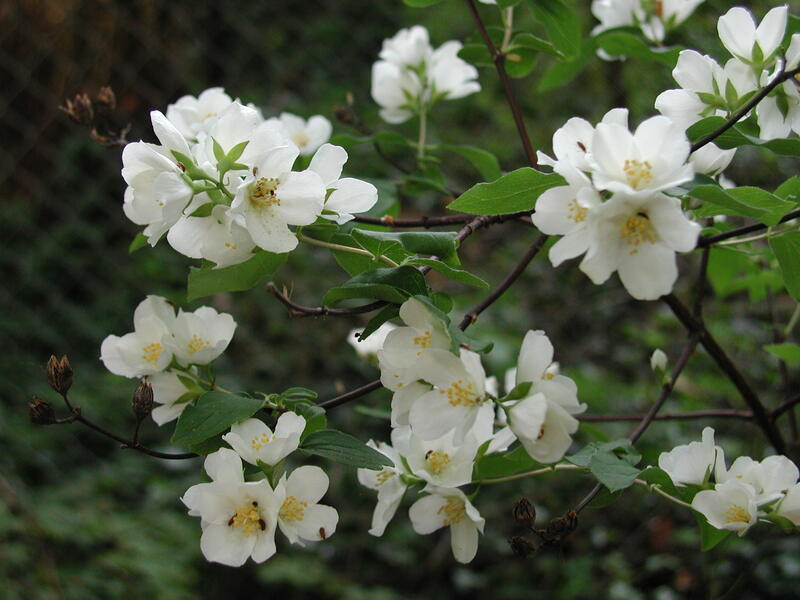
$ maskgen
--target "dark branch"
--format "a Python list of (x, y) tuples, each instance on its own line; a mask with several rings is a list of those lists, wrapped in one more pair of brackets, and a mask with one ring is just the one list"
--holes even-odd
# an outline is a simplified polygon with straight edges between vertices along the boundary
[[(704, 248), (725, 240), (767, 229), (767, 225), (758, 223), (745, 226), (715, 235), (701, 238), (698, 243), (698, 247)], [(800, 218), (800, 209), (799, 209), (786, 214), (778, 223), (784, 223), (795, 219)]]
[(422, 227), (425, 228), (442, 227), (466, 223), (476, 218), (476, 215), (464, 214), (459, 215), (437, 216), (423, 216), (419, 218), (396, 218), (389, 215), (378, 217), (356, 216), (353, 220), (355, 222), (374, 225), (382, 225), (391, 227), (402, 228)]
[(388, 304), (384, 301), (378, 301), (368, 304), (356, 307), (346, 308), (331, 308), (323, 306), (315, 307), (308, 307), (295, 303), (280, 291), (279, 291), (272, 281), (267, 284), (267, 290), (271, 293), (282, 303), (288, 308), (292, 316), (304, 317), (309, 316), (348, 316), (368, 313), (379, 309)]
[(320, 403), (317, 405), (327, 409), (333, 408), (365, 395), (382, 387), (381, 380), (376, 380), (360, 387)]
[[(687, 420), (704, 419), (731, 419), (752, 420), (753, 415), (751, 411), (744, 411), (724, 409), (717, 410), (709, 410), (681, 413), (672, 413), (658, 414), (654, 416), (653, 421)], [(601, 415), (577, 415), (578, 420), (586, 422), (617, 422), (640, 421), (647, 415), (639, 414), (605, 414)]]

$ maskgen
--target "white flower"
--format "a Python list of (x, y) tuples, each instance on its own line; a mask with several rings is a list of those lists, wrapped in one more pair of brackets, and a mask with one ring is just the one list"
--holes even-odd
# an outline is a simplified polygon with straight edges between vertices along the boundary
[(276, 119), (269, 120), (279, 122), (285, 133), (297, 146), (301, 155), (306, 156), (311, 155), (331, 138), (332, 126), (329, 120), (320, 115), (313, 116), (306, 120), (294, 114), (284, 112)]
[(236, 323), (231, 315), (224, 313), (219, 313), (211, 307), (203, 306), (191, 313), (180, 310), (171, 328), (174, 338), (174, 352), (178, 362), (185, 366), (191, 364), (203, 365), (208, 364), (218, 357), (226, 349), (232, 338), (236, 327)]
[(449, 431), (454, 429), (454, 444), (461, 444), (469, 431), (474, 426), (485, 398), (485, 374), (478, 354), (462, 348), (460, 358), (444, 350), (428, 350), (423, 359), (415, 368), (421, 379), (433, 385), (434, 389), (421, 396), (411, 407), (409, 415), (409, 422), (413, 432), (425, 441), (439, 438)]
[(694, 248), (701, 228), (698, 224), (688, 220), (682, 211), (679, 199), (657, 194), (653, 196), (635, 198), (617, 195), (589, 212), (589, 226), (591, 230), (591, 243), (579, 268), (596, 284), (604, 283), (616, 269), (619, 273), (620, 279), (627, 290), (633, 297), (642, 300), (654, 300), (671, 291), (678, 274), (674, 252), (688, 252)]
[(577, 431), (579, 423), (574, 416), (586, 410), (586, 406), (577, 400), (577, 387), (572, 379), (549, 372), (554, 354), (552, 343), (543, 331), (528, 331), (523, 341), (516, 371), (516, 385), (527, 382), (532, 383), (527, 396), (514, 403), (507, 411), (510, 430), (516, 435), (529, 455), (541, 463), (553, 463), (563, 458), (572, 441), (571, 435)]
[(734, 461), (730, 468), (726, 468), (724, 458), (718, 461), (715, 471), (715, 478), (718, 483), (724, 483), (728, 481), (737, 481), (751, 486), (755, 493), (757, 504), (762, 505), (781, 498), (785, 492), (798, 481), (798, 468), (793, 462), (784, 456), (770, 456), (759, 462), (747, 456), (741, 456)]
[(187, 257), (208, 260), (214, 262), (217, 268), (222, 268), (246, 261), (252, 256), (255, 245), (247, 229), (235, 222), (228, 206), (218, 205), (212, 208), (210, 216), (202, 217), (182, 216), (169, 230), (167, 240), (174, 249)]
[(193, 396), (186, 394), (190, 391), (181, 380), (181, 371), (170, 370), (165, 372), (155, 374), (149, 377), (148, 382), (152, 385), (154, 403), (161, 405), (154, 408), (151, 415), (156, 424), (160, 426), (166, 423), (177, 419), (186, 407)]
[(650, 361), (651, 369), (656, 373), (662, 373), (666, 371), (668, 364), (668, 358), (665, 352), (661, 349), (657, 349), (652, 353)]
[(414, 503), (409, 510), (409, 515), (414, 531), (419, 534), (429, 534), (443, 527), (450, 527), (451, 546), (455, 559), (461, 563), (469, 563), (474, 557), (477, 551), (479, 532), (483, 533), (485, 521), (477, 510), (460, 490), (429, 486), (426, 490), (431, 494), (424, 497)]
[(122, 153), (122, 176), (128, 186), (125, 190), (123, 208), (126, 217), (138, 225), (146, 225), (144, 232), (150, 244), (155, 245), (159, 238), (178, 220), (193, 194), (191, 186), (184, 180), (182, 171), (170, 151), (175, 150), (185, 154), (189, 153), (188, 145), (182, 136), (160, 112), (154, 110), (151, 114), (152, 126), (162, 146), (139, 142), (127, 144)]
[(800, 484), (795, 484), (788, 489), (785, 496), (778, 506), (777, 509), (777, 514), (786, 518), (796, 525), (800, 525)]
[[(412, 407), (417, 400), (427, 393), (431, 391), (432, 386), (424, 382), (418, 381), (412, 381), (409, 383), (398, 383), (399, 388), (394, 391), (391, 401), (391, 424), (392, 428), (407, 426), (409, 425), (410, 412)], [(408, 371), (413, 372), (413, 368)]]
[(403, 438), (410, 434), (410, 430), (406, 428), (392, 430), (392, 445), (382, 442), (369, 441), (366, 445), (384, 454), (392, 461), (393, 466), (385, 466), (379, 471), (361, 468), (357, 470), (358, 481), (363, 486), (378, 491), (377, 502), (373, 513), (370, 534), (378, 537), (382, 536), (388, 523), (392, 520), (400, 504), (407, 487), (402, 477), (404, 473), (401, 455), (393, 446), (398, 446), (406, 443)]
[(278, 527), (291, 543), (303, 545), (301, 540), (318, 541), (326, 539), (335, 533), (338, 520), (338, 512), (330, 506), (319, 504), (319, 501), (327, 491), (329, 484), (329, 478), (321, 468), (314, 466), (302, 466), (292, 471), (288, 478), (284, 475), (275, 489), (275, 495), (280, 503), (278, 514)]
[(398, 326), (388, 322), (384, 323), (365, 340), (361, 340), (360, 336), (364, 329), (353, 329), (348, 336), (347, 341), (355, 350), (359, 357), (368, 360), (377, 360), (377, 353), (382, 348), (389, 333), (398, 328)]
[(691, 154), (690, 161), (695, 172), (714, 177), (718, 175), (727, 168), (733, 159), (736, 153), (736, 148), (725, 150), (721, 149), (713, 143), (709, 143)]
[(707, 426), (702, 433), (702, 442), (692, 442), (687, 445), (679, 445), (669, 452), (662, 452), (658, 460), (658, 466), (668, 474), (675, 485), (681, 487), (688, 484), (697, 485), (702, 485), (706, 482), (708, 475), (714, 473), (715, 464), (724, 463), (724, 456), (721, 448), (714, 445), (714, 430)]
[(101, 359), (107, 369), (115, 374), (131, 378), (154, 374), (164, 370), (172, 362), (173, 350), (170, 330), (175, 318), (173, 306), (165, 299), (158, 296), (150, 295), (139, 304), (134, 313), (134, 332), (121, 336), (109, 335), (103, 341), (101, 347)]
[(635, 18), (636, 12), (639, 7), (640, 0), (593, 0), (591, 7), (591, 13), (601, 22), (592, 31), (593, 36), (597, 35), (605, 30), (635, 24)]
[(413, 434), (407, 436), (407, 444), (403, 448), (398, 448), (407, 461), (408, 466), (413, 474), (431, 484), (443, 487), (455, 488), (471, 482), (475, 456), (481, 441), (471, 432), (466, 436), (461, 444), (454, 444), (454, 432), (450, 431), (440, 438), (432, 440), (424, 440)]
[(428, 78), (432, 87), (431, 93), (434, 101), (440, 97), (448, 99), (458, 99), (480, 91), (480, 85), (477, 81), (478, 73), (477, 68), (457, 56), (463, 45), (457, 41), (448, 41), (438, 48), (432, 55)]
[(175, 103), (168, 106), (166, 116), (185, 138), (196, 138), (201, 131), (207, 131), (216, 119), (233, 101), (220, 86), (205, 90), (197, 97), (186, 95), (178, 99)]
[(741, 537), (757, 520), (758, 511), (754, 489), (750, 486), (736, 481), (730, 481), (717, 485), (714, 490), (704, 490), (697, 493), (692, 500), (692, 508), (704, 515), (710, 524), (717, 529), (734, 531)]
[(379, 61), (373, 64), (371, 79), (371, 96), (381, 108), (379, 112), (381, 118), (388, 123), (397, 124), (404, 122), (416, 114), (419, 107), (419, 100), (423, 94), (423, 84), (418, 75), (414, 72), (385, 61)]
[(253, 170), (240, 185), (230, 209), (247, 229), (254, 242), (263, 249), (275, 253), (289, 252), (297, 246), (298, 240), (294, 233), (289, 229), (289, 225), (311, 225), (322, 211), (326, 188), (319, 176), (314, 171), (292, 172), (291, 168), (297, 156), (297, 148), (292, 146), (276, 146), (255, 161)]
[(427, 29), (419, 24), (410, 28), (400, 30), (394, 37), (384, 40), (379, 57), (383, 60), (401, 67), (419, 67), (429, 60), (433, 51), (429, 42), (429, 37)]
[(660, 0), (656, 2), (649, 0), (594, 0), (592, 4), (592, 13), (601, 23), (592, 32), (593, 36), (610, 28), (632, 25), (638, 25), (646, 37), (652, 41), (657, 42), (663, 41), (666, 32), (685, 21), (703, 0)]
[(205, 463), (206, 472), (213, 478), (212, 483), (199, 484), (187, 490), (182, 500), (192, 516), (200, 516), (202, 529), (201, 550), (207, 560), (231, 566), (241, 566), (249, 557), (259, 564), (272, 556), (276, 550), (274, 537), (277, 524), (279, 504), (273, 491), (267, 481), (244, 482), (241, 461), (231, 450), (223, 449), (207, 457)]
[(683, 130), (666, 117), (656, 116), (642, 122), (633, 134), (626, 127), (613, 123), (599, 123), (592, 138), (592, 179), (597, 189), (625, 193), (635, 197), (647, 196), (655, 192), (671, 188), (692, 179), (694, 174), (691, 165), (686, 163), (690, 150), (690, 144)]
[(292, 412), (284, 412), (277, 421), (274, 433), (263, 421), (253, 418), (232, 425), (230, 432), (221, 437), (248, 463), (255, 465), (260, 461), (273, 466), (295, 451), (299, 445), (301, 435), (307, 423), (303, 417)]
[(765, 64), (769, 64), (784, 37), (788, 15), (788, 6), (780, 6), (771, 9), (757, 27), (751, 12), (742, 7), (735, 7), (730, 10), (718, 20), (718, 31), (720, 39), (727, 50), (734, 56), (756, 68), (762, 68)]
[(381, 381), (384, 386), (394, 391), (398, 391), (408, 384), (421, 378), (417, 372), (416, 365), (425, 359), (424, 354), (430, 349), (450, 349), (450, 338), (441, 319), (431, 313), (424, 303), (414, 298), (409, 298), (400, 306), (399, 315), (407, 327), (396, 328), (387, 335), (382, 348), (377, 353), (381, 370)]
[(373, 184), (355, 178), (341, 178), (342, 169), (348, 158), (347, 152), (339, 146), (324, 143), (313, 157), (308, 169), (318, 174), (322, 180), (325, 187), (330, 192), (325, 200), (323, 218), (332, 220), (341, 225), (353, 219), (355, 213), (366, 212), (374, 206), (378, 199), (377, 190)]

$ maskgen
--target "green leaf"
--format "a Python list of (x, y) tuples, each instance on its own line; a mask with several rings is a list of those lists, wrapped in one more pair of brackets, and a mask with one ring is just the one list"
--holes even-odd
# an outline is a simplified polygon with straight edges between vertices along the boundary
[(614, 492), (632, 486), (641, 471), (632, 466), (629, 462), (618, 457), (613, 451), (605, 450), (600, 450), (591, 457), (589, 468), (591, 472), (609, 491)]
[(381, 453), (369, 447), (354, 437), (337, 430), (323, 429), (312, 433), (302, 442), (299, 451), (309, 455), (316, 455), (329, 460), (353, 467), (375, 470), (380, 470), (385, 466), (393, 466), (392, 461)]
[(549, 38), (553, 45), (567, 58), (572, 58), (579, 55), (581, 48), (581, 24), (576, 11), (571, 9), (561, 0), (533, 0), (531, 4), (535, 17), (544, 24)]
[(512, 40), (509, 49), (514, 49), (518, 47), (526, 48), (550, 54), (554, 56), (561, 56), (561, 54), (552, 43), (537, 37), (530, 33), (526, 32), (520, 32), (515, 35)]
[(476, 66), (493, 66), (493, 61), (489, 51), (484, 42), (466, 43), (458, 53), (458, 56), (464, 60)]
[(714, 214), (727, 214), (748, 217), (761, 222), (769, 226), (773, 226), (780, 222), (781, 218), (795, 207), (793, 203), (786, 201), (771, 193), (756, 187), (742, 187), (730, 189), (724, 189), (715, 185), (701, 185), (692, 190), (691, 195), (696, 198), (715, 205)]
[(197, 444), (188, 445), (189, 450), (194, 453), (203, 456), (210, 454), (224, 447), (228, 447), (226, 443), (222, 438), (221, 435), (217, 435)]
[(506, 51), (504, 64), (507, 74), (513, 78), (522, 78), (528, 76), (534, 69), (538, 52), (531, 48), (523, 46), (518, 46), (514, 48), (510, 48)]
[(346, 299), (357, 298), (382, 300), (400, 305), (411, 295), (427, 295), (427, 285), (423, 276), (416, 268), (409, 266), (401, 266), (393, 269), (376, 269), (360, 273), (341, 286), (330, 289), (323, 298), (323, 303), (329, 306)]
[(486, 181), (493, 181), (501, 176), (501, 170), (497, 158), (489, 152), (476, 147), (465, 145), (454, 145), (444, 144), (439, 147), (462, 156), (472, 164)]
[(407, 6), (419, 8), (431, 6), (439, 3), (444, 0), (402, 0)]
[(612, 56), (624, 56), (650, 62), (658, 62), (673, 68), (677, 65), (678, 56), (680, 52), (680, 48), (650, 48), (640, 37), (626, 31), (608, 30), (595, 37), (597, 46)]
[(477, 480), (482, 479), (489, 479), (502, 477), (533, 469), (538, 465), (527, 453), (522, 446), (517, 446), (515, 449), (501, 454), (495, 453), (496, 454), (485, 455), (479, 459), (475, 465), (473, 473), (473, 479)]
[(588, 38), (583, 41), (580, 54), (572, 59), (558, 62), (555, 63), (549, 67), (540, 80), (536, 90), (541, 93), (546, 92), (564, 85), (575, 79), (583, 70), (589, 61), (594, 58), (597, 47), (594, 38)]
[(373, 248), (380, 248), (375, 243), (398, 243), (407, 251), (412, 254), (422, 254), (435, 256), (444, 261), (458, 263), (456, 256), (455, 232), (395, 232), (375, 231), (358, 228), (351, 231), (353, 238), (365, 249), (374, 253)]
[(192, 300), (217, 293), (229, 291), (243, 291), (251, 288), (268, 275), (273, 274), (285, 261), (288, 254), (275, 254), (259, 250), (254, 256), (242, 263), (220, 269), (215, 269), (208, 267), (199, 268), (191, 267), (188, 279), (187, 300)]
[[(713, 143), (724, 149), (736, 148), (745, 145), (751, 145), (766, 148), (779, 155), (800, 156), (800, 139), (796, 138), (787, 139), (763, 140), (744, 133), (737, 124), (715, 139)], [(698, 141), (717, 130), (726, 123), (726, 118), (715, 116), (706, 118), (694, 124), (687, 130), (687, 134), (692, 142)]]
[(502, 401), (506, 401), (519, 400), (526, 397), (529, 393), (530, 389), (534, 383), (531, 382), (523, 382), (518, 384), (509, 392), (502, 398)]
[(388, 321), (399, 316), (399, 306), (395, 304), (389, 304), (379, 311), (367, 324), (362, 331), (358, 339), (362, 341), (366, 339), (382, 325)]
[(786, 288), (789, 293), (795, 300), (800, 301), (800, 232), (794, 231), (770, 238), (769, 243), (777, 259), (780, 266)]
[(794, 176), (783, 183), (774, 192), (776, 196), (785, 200), (793, 202), (796, 204), (800, 204), (800, 177)]
[(566, 184), (565, 180), (559, 175), (554, 173), (546, 174), (528, 167), (524, 167), (507, 174), (490, 183), (481, 183), (474, 186), (448, 205), (447, 209), (468, 213), (487, 215), (507, 214), (532, 210), (539, 196), (548, 189)]
[(173, 435), (171, 439), (172, 443), (184, 446), (190, 446), (198, 444), (225, 431), (233, 424), (249, 418), (261, 409), (263, 400), (246, 396), (231, 394), (216, 391), (212, 391), (204, 394), (197, 399), (195, 403), (187, 406), (179, 418)]
[(428, 266), (440, 273), (453, 280), (468, 285), (485, 289), (489, 287), (488, 283), (480, 278), (464, 270), (452, 267), (440, 261), (426, 258), (413, 258), (405, 261), (405, 264), (420, 265)]
[(768, 290), (777, 293), (783, 289), (784, 285), (779, 269), (764, 268), (757, 260), (759, 256), (752, 256), (731, 246), (713, 248), (710, 255), (708, 273), (709, 279), (716, 294), (723, 298), (744, 290), (748, 292), (751, 301), (756, 302), (763, 300), (766, 296)]
[(793, 343), (784, 343), (780, 344), (765, 345), (764, 349), (784, 361), (790, 366), (795, 366), (800, 365), (800, 345)]
[(147, 236), (141, 233), (138, 233), (131, 242), (128, 249), (129, 254), (131, 254), (147, 245)]
[(700, 531), (701, 551), (706, 552), (711, 550), (723, 541), (728, 538), (732, 532), (727, 530), (721, 530), (717, 529), (708, 523), (706, 519), (703, 515), (696, 513), (696, 515)]

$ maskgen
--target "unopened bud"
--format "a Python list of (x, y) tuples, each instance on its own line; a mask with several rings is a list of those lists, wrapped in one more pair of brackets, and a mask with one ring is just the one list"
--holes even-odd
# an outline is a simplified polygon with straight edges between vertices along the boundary
[(152, 387), (150, 384), (143, 380), (135, 392), (132, 403), (132, 408), (135, 416), (140, 420), (150, 415), (153, 409), (154, 399)]
[(94, 111), (92, 102), (87, 94), (83, 93), (79, 93), (70, 99), (66, 99), (64, 105), (59, 108), (71, 118), (76, 124), (87, 126), (91, 125), (94, 119)]
[(522, 498), (513, 505), (512, 513), (515, 520), (520, 523), (531, 527), (534, 525), (536, 517), (536, 512), (534, 506), (526, 498)]
[(32, 423), (39, 425), (49, 425), (55, 423), (56, 421), (55, 411), (52, 404), (38, 397), (34, 397), (32, 402), (28, 402), (29, 415)]
[(101, 108), (109, 113), (114, 111), (116, 107), (116, 98), (112, 88), (108, 86), (101, 87), (96, 97), (96, 103), (99, 109)]
[(536, 552), (536, 547), (531, 542), (524, 538), (519, 536), (515, 536), (508, 539), (509, 546), (510, 546), (513, 553), (520, 558), (526, 558)]
[(656, 349), (652, 354), (650, 360), (651, 369), (657, 374), (665, 372), (667, 368), (668, 362), (668, 358), (666, 354), (660, 349)]
[(71, 387), (73, 378), (73, 371), (66, 355), (62, 356), (60, 360), (51, 354), (47, 367), (48, 382), (55, 391), (61, 395), (65, 395)]

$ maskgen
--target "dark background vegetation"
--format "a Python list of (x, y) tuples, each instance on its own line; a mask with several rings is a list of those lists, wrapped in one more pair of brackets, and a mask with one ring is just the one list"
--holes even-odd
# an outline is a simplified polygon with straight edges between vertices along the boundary
[[(476, 503), (488, 522), (476, 560), (467, 567), (453, 563), (446, 532), (422, 537), (412, 533), (403, 508), (381, 540), (366, 535), (375, 495), (357, 485), (352, 471), (332, 465), (328, 502), (340, 509), (340, 528), (330, 541), (307, 550), (280, 543), (278, 554), (266, 563), (236, 570), (204, 562), (199, 550), (200, 522), (187, 516), (178, 496), (201, 478), (199, 461), (171, 463), (132, 453), (77, 426), (37, 428), (29, 424), (25, 404), (34, 392), (55, 401), (44, 379), (44, 365), (50, 353), (68, 353), (75, 368), (74, 398), (88, 414), (121, 433), (131, 428), (129, 402), (136, 383), (105, 372), (98, 358), (103, 337), (130, 331), (132, 310), (147, 293), (162, 294), (185, 306), (187, 260), (164, 244), (127, 255), (136, 228), (123, 216), (119, 150), (100, 147), (57, 111), (65, 96), (111, 84), (132, 126), (131, 139), (151, 139), (147, 112), (216, 84), (272, 114), (285, 110), (329, 116), (351, 91), (357, 111), (370, 126), (381, 128), (369, 96), (369, 72), (383, 39), (416, 22), (428, 25), (434, 44), (474, 35), (466, 10), (454, 0), (425, 11), (406, 8), (400, 1), (318, 0), (283, 2), (124, 0), (1, 0), (0, 9), (0, 323), (0, 599), (159, 599), (256, 597), (382, 599), (417, 598), (789, 598), (800, 584), (800, 541), (765, 525), (702, 555), (693, 516), (635, 488), (604, 510), (585, 510), (576, 533), (560, 548), (523, 560), (513, 557), (504, 539), (515, 533), (509, 508), (522, 495), (535, 501), (542, 522), (571, 508), (593, 485), (588, 479), (564, 473), (483, 490)], [(634, 303), (617, 282), (593, 287), (573, 263), (554, 270), (541, 258), (475, 327), (475, 333), (497, 342), (486, 367), (499, 376), (511, 366), (526, 329), (544, 329), (554, 340), (563, 370), (577, 380), (591, 413), (641, 411), (656, 397), (658, 384), (647, 363), (653, 348), (663, 347), (674, 359), (685, 335), (659, 303)], [(358, 319), (292, 320), (262, 286), (246, 293), (220, 295), (204, 301), (233, 314), (239, 324), (234, 342), (216, 367), (223, 385), (270, 392), (298, 384), (316, 389), (323, 398), (373, 379), (378, 373), (342, 342)], [(595, 120), (611, 107), (628, 104), (635, 123), (652, 114), (655, 95), (672, 84), (668, 68), (651, 64), (593, 62), (577, 81), (546, 94), (537, 92), (537, 79), (549, 63), (544, 57), (529, 78), (514, 82), (535, 146), (549, 151), (551, 133), (574, 114)], [(525, 164), (518, 140), (493, 71), (481, 71), (482, 93), (435, 108), (432, 139), (481, 146), (495, 152), (506, 170)], [(759, 347), (772, 339), (767, 299), (763, 293), (719, 293), (708, 307), (709, 324), (773, 407), (781, 401), (775, 365)], [(537, 233), (527, 225), (514, 223), (473, 236), (461, 251), (465, 265), (495, 284)], [(291, 288), (296, 301), (316, 305), (325, 289), (347, 277), (326, 253), (305, 247), (296, 250), (274, 280)], [(701, 352), (686, 371), (668, 408), (674, 410), (741, 406), (739, 398)], [(738, 182), (773, 187), (797, 169), (797, 162), (742, 151), (730, 173)], [(655, 423), (640, 443), (646, 463), (654, 464), (660, 451), (699, 437), (703, 423)], [(717, 53), (714, 22), (730, 3), (709, 0), (673, 41)], [(768, 451), (754, 425), (726, 420), (714, 424), (727, 454), (762, 456)], [(329, 415), (335, 425), (363, 437), (387, 438), (389, 425), (349, 405)], [(399, 174), (364, 149), (351, 153), (351, 173), (395, 179)], [(442, 166), (453, 189), (464, 189), (478, 181), (469, 165), (450, 155)], [(442, 212), (445, 199), (427, 194), (403, 198), (402, 213)], [(581, 429), (577, 443), (628, 434), (628, 424)], [(458, 296), (458, 313), (479, 296), (432, 276), (432, 285)], [(143, 437), (153, 447), (168, 448), (170, 429), (148, 424)], [(774, 312), (784, 323), (793, 308), (784, 293), (770, 299)], [(681, 294), (697, 267), (697, 255), (682, 259)], [(365, 397), (363, 407), (386, 407), (384, 392)], [(586, 32), (593, 26), (587, 1), (578, 2)], [(527, 7), (521, 7), (519, 23), (535, 27)], [(761, 15), (774, 2), (745, 2)], [(484, 7), (485, 18), (496, 21), (495, 9)], [(414, 137), (413, 121), (399, 128)]]

